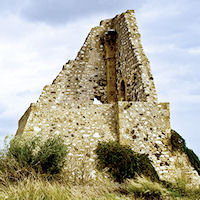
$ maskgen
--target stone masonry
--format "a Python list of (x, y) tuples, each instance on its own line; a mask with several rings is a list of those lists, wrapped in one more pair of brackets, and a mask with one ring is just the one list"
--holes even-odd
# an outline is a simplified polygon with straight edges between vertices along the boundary
[(200, 179), (197, 173), (191, 165), (186, 155), (178, 152), (173, 152), (170, 141), (171, 132), (170, 123), (169, 103), (158, 103), (157, 96), (152, 75), (150, 71), (149, 61), (145, 55), (140, 40), (140, 36), (133, 10), (129, 10), (111, 19), (101, 21), (100, 25), (91, 30), (75, 60), (68, 61), (51, 85), (45, 86), (37, 102), (32, 103), (20, 120), (16, 135), (25, 134), (61, 134), (66, 138), (66, 142), (69, 146), (69, 156), (68, 166), (70, 166), (71, 174), (80, 177), (86, 176), (91, 177), (95, 177), (96, 172), (95, 165), (95, 155), (93, 151), (99, 141), (117, 140), (121, 143), (130, 145), (133, 150), (139, 153), (146, 153), (152, 161), (155, 168), (162, 179), (173, 181), (177, 177), (184, 174), (190, 178), (193, 183), (200, 183)]

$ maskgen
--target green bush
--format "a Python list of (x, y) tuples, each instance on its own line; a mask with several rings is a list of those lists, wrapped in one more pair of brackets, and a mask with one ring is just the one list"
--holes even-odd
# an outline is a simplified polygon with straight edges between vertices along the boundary
[(158, 175), (147, 156), (147, 155), (143, 154), (139, 154), (132, 151), (130, 147), (126, 145), (121, 145), (117, 142), (109, 141), (111, 142), (105, 142), (99, 143), (95, 151), (97, 155), (97, 162), (98, 162), (97, 166), (99, 170), (107, 169), (111, 176), (118, 182), (123, 182), (125, 179), (130, 178), (134, 178), (136, 174), (140, 175), (142, 174), (145, 176), (150, 177), (150, 179), (154, 181), (158, 181), (159, 179)]
[(171, 131), (171, 139), (172, 149), (176, 151), (177, 150), (184, 152), (186, 148), (186, 144), (185, 141), (176, 131), (172, 130)]
[(156, 170), (155, 169), (152, 164), (150, 160), (146, 154), (136, 154), (139, 160), (138, 159), (139, 165), (138, 174), (141, 175), (141, 174), (145, 176), (150, 178), (153, 181), (158, 181), (160, 180)]
[(7, 156), (11, 158), (14, 158), (21, 168), (26, 167), (33, 168), (36, 172), (43, 173), (56, 174), (60, 172), (63, 167), (65, 163), (65, 158), (67, 154), (67, 147), (64, 143), (64, 140), (59, 136), (53, 136), (49, 137), (46, 141), (42, 142), (42, 138), (40, 137), (33, 137), (28, 140), (23, 136), (16, 136), (11, 140), (9, 149), (8, 150)]
[(22, 136), (16, 136), (10, 141), (10, 145), (8, 151), (8, 155), (9, 157), (13, 157), (18, 163), (20, 167), (23, 167), (34, 166), (36, 162), (35, 157), (33, 154), (34, 151), (37, 146), (39, 146), (39, 137), (34, 137), (30, 140), (24, 140), (26, 139)]
[(184, 153), (188, 156), (188, 160), (189, 159), (191, 164), (195, 169), (198, 173), (200, 176), (200, 161), (198, 157), (191, 149), (187, 148), (185, 140), (175, 131), (173, 130), (171, 130), (171, 139), (172, 149), (175, 151), (179, 151)]
[(189, 159), (191, 164), (195, 169), (198, 173), (200, 176), (200, 161), (196, 154), (190, 149), (186, 148), (185, 152), (187, 155)]
[(67, 152), (67, 148), (65, 144), (64, 146), (64, 141), (62, 138), (58, 137), (54, 137), (46, 140), (44, 144), (41, 148), (37, 155), (36, 161), (40, 164), (42, 171), (43, 172), (53, 174), (59, 173), (63, 167), (65, 163), (65, 159)]

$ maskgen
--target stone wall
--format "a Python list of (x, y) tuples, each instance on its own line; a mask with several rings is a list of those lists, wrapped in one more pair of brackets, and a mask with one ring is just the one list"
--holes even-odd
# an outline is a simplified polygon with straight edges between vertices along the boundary
[(149, 159), (153, 161), (153, 164), (159, 175), (161, 179), (173, 181), (178, 177), (184, 174), (186, 176), (195, 184), (200, 183), (199, 175), (198, 174), (191, 165), (187, 157), (184, 153), (174, 152), (172, 151), (172, 147), (170, 139), (171, 137), (170, 118), (169, 107), (169, 103), (161, 103), (157, 104), (146, 102), (118, 102), (119, 108), (119, 121), (120, 143), (123, 144), (130, 145), (135, 152), (148, 154)]
[(127, 87), (127, 101), (157, 101), (157, 97), (153, 80), (152, 75), (150, 71), (149, 62), (144, 53), (142, 47), (140, 40), (140, 36), (133, 11), (127, 11), (127, 13), (119, 15), (114, 18), (114, 28), (118, 34), (117, 43), (116, 59), (117, 61), (116, 65), (117, 71), (117, 86), (119, 91), (121, 79), (125, 80)]
[[(90, 32), (83, 46), (76, 57), (75, 61), (70, 61), (64, 65), (62, 70), (50, 86), (45, 87), (39, 101), (47, 104), (53, 102), (57, 103), (70, 102), (76, 102), (79, 104), (91, 104), (94, 98), (98, 99), (103, 103), (109, 103), (107, 91), (111, 89), (115, 93), (115, 101), (120, 100), (121, 84), (123, 79), (125, 84), (126, 92), (126, 100), (131, 101), (153, 101), (157, 102), (157, 97), (153, 81), (152, 75), (150, 71), (149, 63), (144, 53), (140, 42), (140, 38), (133, 11), (129, 11), (117, 16), (113, 19), (102, 21), (100, 26), (93, 28)], [(106, 41), (106, 35), (113, 32), (117, 35), (114, 35), (115, 39), (114, 43), (110, 47), (109, 51), (108, 44), (112, 37), (111, 37)], [(109, 80), (108, 77), (109, 73), (111, 74)], [(114, 67), (109, 67), (109, 65)]]
[[(111, 140), (115, 141), (118, 140), (117, 130), (116, 115), (116, 110), (114, 104), (91, 105), (85, 106), (78, 106), (76, 107), (59, 105), (61, 106), (52, 106), (45, 109), (41, 109), (40, 104), (31, 104), (31, 112), (29, 116), (24, 129), (23, 130), (23, 134), (30, 135), (37, 135), (42, 134), (46, 137), (53, 134), (61, 135), (65, 137), (66, 144), (69, 146), (68, 163), (68, 170), (71, 170), (71, 179), (73, 179), (75, 173), (76, 178), (80, 179), (84, 171), (84, 176), (89, 177), (94, 176), (96, 172), (95, 167), (94, 161), (96, 156), (93, 151), (96, 147), (99, 141), (107, 141)], [(85, 167), (84, 170), (82, 169), (84, 164)]]
[(157, 97), (152, 75), (150, 69), (149, 62), (144, 53), (140, 41), (140, 36), (133, 11), (128, 11), (108, 20), (103, 20), (100, 25), (91, 30), (75, 60), (68, 61), (63, 67), (61, 71), (51, 85), (45, 86), (37, 102), (31, 105), (19, 122), (17, 134), (24, 134), (28, 135), (37, 134), (42, 134), (46, 136), (50, 134), (59, 134), (64, 135), (70, 150), (68, 164), (71, 175), (79, 178), (85, 176), (90, 177), (94, 177), (96, 172), (95, 167), (95, 155), (93, 151), (99, 141), (107, 141), (111, 140), (120, 141), (121, 144), (129, 144), (135, 152), (146, 153), (152, 161), (161, 178), (172, 180), (180, 175), (180, 172), (188, 175), (191, 179), (193, 183), (199, 183), (200, 179), (197, 173), (191, 166), (186, 155), (172, 151), (170, 140), (171, 135), (169, 105), (168, 103), (158, 103)]

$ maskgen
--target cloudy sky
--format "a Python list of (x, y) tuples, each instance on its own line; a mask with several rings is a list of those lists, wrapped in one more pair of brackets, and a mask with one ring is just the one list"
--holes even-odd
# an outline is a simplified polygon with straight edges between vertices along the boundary
[(142, 44), (146, 54), (150, 61), (158, 95), (160, 102), (170, 102), (171, 116), (171, 127), (177, 131), (186, 139), (187, 145), (191, 148), (200, 156), (200, 131), (198, 125), (200, 122), (200, 70), (199, 66), (200, 62), (200, 0), (108, 0), (53, 0), (0, 0), (0, 84), (1, 88), (0, 99), (0, 147), (2, 148), (5, 135), (15, 133), (19, 119), (27, 109), (31, 102), (35, 102), (38, 98), (44, 85), (50, 84), (57, 75), (61, 69), (63, 64), (70, 59), (74, 59), (91, 28), (99, 24), (102, 19), (111, 18), (117, 14), (125, 11), (128, 9), (135, 9), (136, 16), (140, 32), (142, 36)]

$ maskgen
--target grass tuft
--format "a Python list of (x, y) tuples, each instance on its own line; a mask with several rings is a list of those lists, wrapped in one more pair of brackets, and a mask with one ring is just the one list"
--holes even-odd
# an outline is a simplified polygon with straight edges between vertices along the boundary
[(150, 200), (159, 200), (166, 196), (167, 196), (167, 189), (165, 188), (160, 184), (156, 182), (152, 182), (149, 178), (143, 176), (141, 177), (138, 176), (135, 180), (129, 180), (127, 188), (127, 191), (131, 194), (137, 198), (139, 197)]

